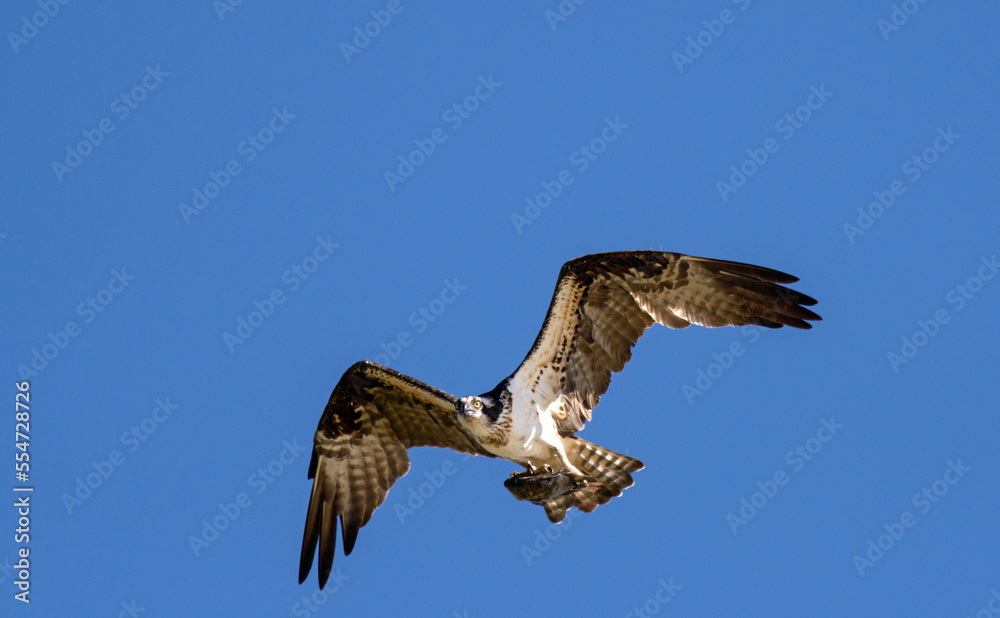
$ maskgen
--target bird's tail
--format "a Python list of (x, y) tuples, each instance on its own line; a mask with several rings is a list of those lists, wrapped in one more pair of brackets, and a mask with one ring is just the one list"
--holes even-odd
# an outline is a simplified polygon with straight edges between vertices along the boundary
[(613, 497), (620, 496), (623, 490), (631, 486), (634, 482), (630, 473), (640, 470), (644, 467), (642, 462), (630, 457), (614, 452), (573, 436), (564, 440), (564, 447), (570, 463), (586, 475), (599, 483), (598, 487), (585, 487), (550, 500), (544, 500), (542, 504), (550, 521), (554, 523), (560, 522), (565, 518), (567, 509), (574, 506), (584, 512), (592, 512), (597, 506), (608, 503)]

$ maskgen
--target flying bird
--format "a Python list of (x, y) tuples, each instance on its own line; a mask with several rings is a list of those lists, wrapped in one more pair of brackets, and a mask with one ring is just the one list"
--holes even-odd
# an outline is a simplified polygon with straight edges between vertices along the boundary
[(298, 582), (307, 579), (318, 544), (320, 589), (324, 586), (332, 570), (339, 516), (345, 556), (351, 554), (360, 528), (367, 524), (395, 481), (409, 470), (408, 448), (422, 446), (443, 447), (470, 454), (507, 459), (526, 468), (504, 483), (515, 497), (542, 505), (550, 521), (561, 522), (571, 506), (589, 513), (633, 485), (632, 473), (644, 467), (637, 459), (608, 450), (577, 437), (610, 384), (611, 374), (621, 371), (631, 357), (631, 349), (647, 328), (656, 323), (678, 330), (693, 324), (709, 327), (751, 325), (808, 329), (819, 316), (807, 308), (817, 301), (782, 285), (797, 282), (797, 277), (763, 267), (659, 251), (633, 251), (586, 255), (563, 264), (541, 331), (521, 365), (493, 389), (481, 395), (457, 397), (384, 366), (363, 360), (351, 366), (339, 380), (319, 421), (307, 478), (314, 479), (306, 517)]

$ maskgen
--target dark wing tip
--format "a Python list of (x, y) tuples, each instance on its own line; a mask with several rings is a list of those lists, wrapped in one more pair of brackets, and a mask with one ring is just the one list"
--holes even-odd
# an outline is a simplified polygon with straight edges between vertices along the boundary
[(303, 540), (303, 544), (300, 558), (299, 575), (298, 580), (300, 584), (304, 583), (307, 578), (312, 567), (316, 543), (316, 535), (310, 531), (308, 523), (307, 524), (306, 533)]
[(816, 321), (820, 321), (823, 319), (813, 312), (800, 306), (793, 306), (779, 313), (773, 313), (769, 314), (773, 319), (762, 317), (755, 318), (752, 323), (759, 326), (775, 329), (787, 326), (794, 328), (806, 330), (811, 329), (813, 325), (805, 320)]
[(806, 321), (822, 321), (821, 316), (806, 307), (817, 304), (816, 300), (808, 296), (787, 288), (781, 288), (778, 297), (787, 304), (780, 309), (782, 323), (791, 327), (802, 329), (811, 329), (813, 326)]
[(322, 530), (319, 546), (319, 586), (322, 590), (328, 580), (331, 573), (336, 546), (336, 516), (330, 513), (323, 513)]
[[(300, 557), (299, 578), (299, 584), (303, 583), (307, 578), (311, 570), (319, 537), (318, 516), (321, 509), (319, 497), (316, 493), (319, 489), (318, 484), (314, 484), (307, 513)], [(314, 451), (313, 457), (315, 461), (316, 456)]]
[(336, 517), (326, 517), (325, 509), (321, 496), (315, 495), (315, 490), (311, 499), (307, 517), (299, 568), (299, 584), (304, 583), (310, 573), (318, 545), (319, 555), (319, 584), (320, 590), (324, 587), (332, 570), (332, 564), (336, 546)]
[(341, 517), (341, 525), (344, 556), (350, 555), (354, 547), (360, 528), (355, 521), (345, 521), (343, 514)]
[(310, 556), (307, 561), (304, 555), (300, 560), (300, 565), (298, 577), (298, 582), (300, 585), (305, 582), (311, 569), (312, 563), (312, 557)]
[(770, 283), (784, 284), (785, 285), (798, 282), (799, 278), (784, 272), (768, 268), (745, 263), (721, 260), (710, 260), (707, 258), (699, 258), (692, 256), (687, 257), (704, 262), (710, 261), (718, 264), (719, 272), (737, 275)]
[[(806, 320), (817, 321), (822, 321), (823, 318), (814, 312), (810, 310), (800, 307), (800, 313), (807, 314), (808, 317), (802, 318)], [(807, 324), (806, 327), (811, 327), (811, 325)]]
[[(817, 304), (817, 300), (807, 295), (797, 292), (790, 290), (796, 294), (797, 298), (797, 303), (801, 305), (812, 306)], [(819, 316), (815, 316), (819, 319)]]
[(725, 262), (718, 272), (730, 276), (730, 283), (735, 286), (738, 295), (752, 307), (757, 319), (752, 322), (768, 328), (778, 328), (785, 326), (801, 329), (813, 328), (807, 321), (817, 321), (822, 319), (819, 315), (807, 308), (818, 303), (816, 299), (783, 285), (798, 281), (797, 277), (767, 268), (732, 262)]

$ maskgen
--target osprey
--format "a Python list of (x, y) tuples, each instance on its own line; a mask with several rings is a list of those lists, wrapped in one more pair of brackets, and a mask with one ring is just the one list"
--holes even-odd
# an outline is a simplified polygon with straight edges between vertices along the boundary
[(352, 552), (360, 528), (366, 525), (394, 482), (409, 470), (408, 448), (420, 446), (446, 447), (465, 453), (508, 459), (526, 469), (504, 483), (515, 497), (541, 504), (551, 522), (561, 522), (570, 506), (589, 513), (633, 484), (631, 473), (643, 468), (643, 463), (576, 437), (610, 385), (611, 374), (621, 371), (631, 356), (631, 347), (654, 322), (677, 330), (693, 324), (709, 327), (744, 325), (809, 329), (809, 321), (822, 319), (803, 305), (814, 305), (816, 300), (783, 286), (799, 279), (778, 271), (747, 264), (657, 251), (631, 251), (582, 256), (563, 265), (540, 333), (520, 366), (493, 389), (479, 396), (456, 397), (377, 363), (361, 361), (348, 368), (334, 389), (317, 427), (308, 477), (314, 480), (307, 512), (300, 563), (299, 583), (307, 579), (318, 543), (320, 589), (324, 586), (331, 572), (336, 543), (337, 517), (341, 520), (344, 555)]

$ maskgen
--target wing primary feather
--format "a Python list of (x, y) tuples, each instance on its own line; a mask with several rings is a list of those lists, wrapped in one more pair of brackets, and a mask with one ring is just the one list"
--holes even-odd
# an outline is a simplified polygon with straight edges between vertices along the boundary
[(359, 531), (359, 527), (353, 519), (345, 521), (345, 516), (341, 515), (341, 520), (344, 548), (344, 552), (345, 556), (350, 554), (353, 550)]
[(324, 587), (328, 580), (332, 570), (332, 566), (336, 547), (336, 515), (333, 511), (333, 500), (323, 502), (319, 552), (319, 580), (320, 590)]
[[(318, 526), (321, 503), (319, 496), (319, 484), (317, 479), (314, 484), (307, 513), (300, 560), (299, 583), (303, 583), (308, 576), (312, 566), (320, 531)], [(314, 452), (313, 461), (317, 458)], [(310, 470), (315, 470), (313, 465)]]

